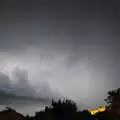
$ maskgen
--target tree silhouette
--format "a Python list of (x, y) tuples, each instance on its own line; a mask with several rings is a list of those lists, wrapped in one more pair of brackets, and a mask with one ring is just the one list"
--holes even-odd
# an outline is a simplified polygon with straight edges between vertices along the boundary
[(112, 105), (114, 102), (120, 101), (120, 88), (113, 90), (108, 92), (108, 95), (106, 99), (105, 100), (107, 103), (108, 104)]
[(120, 88), (113, 90), (108, 92), (108, 95), (106, 99), (105, 100), (110, 107), (111, 109), (111, 113), (110, 114), (115, 117), (120, 118)]
[(107, 110), (105, 111), (96, 113), (94, 116), (95, 119), (100, 120), (110, 120), (110, 116), (108, 111)]
[(28, 115), (27, 114), (24, 118), (24, 120), (31, 120), (31, 117)]
[(35, 119), (33, 120), (55, 120), (53, 116), (51, 116), (53, 115), (49, 113), (44, 111), (40, 111), (42, 112), (36, 112)]
[(52, 100), (52, 103), (50, 107), (46, 107), (45, 109), (47, 113), (48, 112), (52, 114), (55, 118), (55, 119), (59, 120), (63, 119), (61, 120), (68, 120), (66, 119), (72, 120), (74, 117), (77, 111), (77, 107), (75, 103), (76, 102), (71, 101), (73, 100), (68, 100), (66, 99), (64, 100), (60, 100), (56, 101)]
[(84, 120), (91, 120), (92, 119), (91, 114), (88, 110), (83, 110), (81, 113), (81, 118)]

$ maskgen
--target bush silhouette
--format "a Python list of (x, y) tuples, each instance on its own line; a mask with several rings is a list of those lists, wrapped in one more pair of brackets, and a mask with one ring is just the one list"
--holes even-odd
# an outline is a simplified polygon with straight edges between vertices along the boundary
[(92, 119), (91, 114), (88, 110), (83, 110), (81, 113), (81, 119), (86, 120), (91, 120)]
[(33, 118), (31, 117), (26, 117), (27, 119), (25, 120), (90, 120), (92, 119), (92, 115), (91, 114), (88, 110), (80, 111), (77, 110), (77, 107), (75, 102), (71, 100), (67, 99), (61, 100), (61, 99), (57, 101), (52, 100), (51, 106), (46, 106), (44, 111), (36, 112), (35, 116)]
[(120, 119), (120, 88), (113, 90), (108, 92), (108, 95), (106, 99), (105, 100), (110, 107), (111, 109), (111, 114), (115, 115), (113, 116), (118, 116)]
[(61, 119), (64, 120), (69, 119), (70, 120), (74, 118), (77, 111), (77, 107), (75, 103), (76, 102), (71, 101), (73, 100), (69, 100), (65, 99), (67, 100), (60, 100), (56, 101), (52, 100), (52, 103), (50, 107), (48, 109), (47, 106), (45, 110), (47, 110), (45, 111), (50, 113), (56, 118), (54, 119), (61, 120)]
[(55, 120), (53, 116), (49, 113), (48, 112), (40, 111), (42, 112), (37, 112), (35, 116), (35, 120)]
[(107, 104), (113, 105), (111, 104), (115, 104), (113, 103), (118, 101), (119, 103), (120, 99), (120, 88), (117, 89), (113, 90), (108, 92), (108, 95), (106, 99), (104, 100), (108, 103)]
[[(59, 99), (58, 101), (52, 100), (52, 102), (50, 106), (46, 106), (44, 110), (45, 111), (40, 111), (35, 113), (35, 116), (32, 117), (28, 115), (25, 118), (24, 116), (24, 120), (120, 120), (120, 89), (119, 87), (118, 89), (110, 91), (108, 93), (107, 99), (105, 99), (108, 105), (105, 111), (94, 114), (96, 115), (91, 115), (91, 114), (88, 110), (78, 111), (77, 107), (75, 102), (69, 99), (65, 99), (63, 100)], [(10, 113), (12, 113), (17, 112), (14, 109), (7, 107), (7, 111)], [(111, 105), (111, 109), (110, 107)]]

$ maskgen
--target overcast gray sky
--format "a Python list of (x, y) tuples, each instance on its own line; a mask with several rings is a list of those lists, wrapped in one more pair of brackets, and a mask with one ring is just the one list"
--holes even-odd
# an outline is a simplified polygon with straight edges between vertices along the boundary
[[(102, 2), (101, 0), (77, 0), (70, 1), (64, 0), (47, 0), (42, 1), (32, 0), (1, 0), (0, 3), (1, 4), (0, 11), (0, 73), (0, 86), (1, 96), (14, 95), (16, 100), (18, 96), (21, 97), (21, 103), (23, 103), (22, 98), (26, 97), (39, 98), (45, 99), (58, 98), (63, 96), (71, 98), (77, 102), (93, 108), (104, 103), (105, 94), (110, 90), (120, 87), (120, 59), (119, 55), (120, 49), (120, 41), (119, 43), (120, 35), (119, 33), (120, 29), (120, 16), (119, 14), (120, 10), (119, 5), (120, 5), (118, 0), (111, 0)], [(34, 105), (27, 105), (27, 109), (24, 104), (24, 108), (17, 107), (18, 110), (28, 112), (28, 108), (32, 109)], [(4, 105), (8, 102), (1, 102), (0, 105)], [(11, 106), (14, 105), (10, 103)]]

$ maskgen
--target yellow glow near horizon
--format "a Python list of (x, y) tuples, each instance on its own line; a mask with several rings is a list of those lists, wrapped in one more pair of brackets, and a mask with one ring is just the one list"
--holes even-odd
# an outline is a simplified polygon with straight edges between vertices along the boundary
[(100, 107), (100, 108), (92, 110), (89, 110), (89, 112), (93, 115), (99, 112), (102, 112), (106, 110), (106, 107)]

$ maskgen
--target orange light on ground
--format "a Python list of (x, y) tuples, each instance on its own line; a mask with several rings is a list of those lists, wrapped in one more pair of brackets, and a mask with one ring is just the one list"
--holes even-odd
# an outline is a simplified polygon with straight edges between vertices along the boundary
[(96, 113), (105, 111), (106, 109), (106, 107), (100, 107), (100, 108), (92, 110), (88, 110), (92, 115), (96, 114)]

